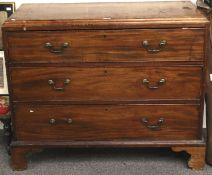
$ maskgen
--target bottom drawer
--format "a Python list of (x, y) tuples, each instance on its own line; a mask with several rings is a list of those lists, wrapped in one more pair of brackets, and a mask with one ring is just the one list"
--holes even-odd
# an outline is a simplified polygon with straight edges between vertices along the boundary
[(89, 141), (120, 140), (178, 140), (199, 139), (200, 132), (199, 127), (200, 126), (199, 105), (142, 105), (137, 105), (51, 105), (15, 105), (15, 112), (14, 120), (15, 124), (15, 133), (17, 140), (38, 141), (36, 140), (59, 141)]

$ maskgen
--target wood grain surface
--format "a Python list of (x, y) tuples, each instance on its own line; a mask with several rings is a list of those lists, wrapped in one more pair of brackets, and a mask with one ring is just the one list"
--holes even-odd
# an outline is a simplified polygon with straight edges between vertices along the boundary
[[(22, 20), (61, 20), (70, 19), (68, 20), (87, 19), (91, 20), (103, 19), (107, 17), (113, 19), (125, 19), (123, 20), (132, 19), (144, 19), (151, 20), (163, 18), (170, 20), (170, 18), (178, 18), (184, 20), (188, 18), (206, 19), (199, 11), (197, 11), (195, 6), (191, 2), (187, 1), (176, 1), (174, 2), (149, 2), (137, 3), (133, 2), (129, 3), (84, 3), (54, 4), (55, 3), (47, 4), (38, 4), (40, 3), (32, 4), (25, 4), (21, 6), (21, 10), (17, 11), (14, 15), (10, 17), (11, 19)], [(45, 10), (48, 9), (48, 11)]]
[[(203, 61), (204, 45), (204, 30), (200, 29), (153, 29), (151, 30), (103, 30), (99, 31), (95, 30), (91, 31), (69, 31), (61, 32), (57, 31), (51, 32), (26, 32), (10, 33), (8, 36), (8, 44), (10, 44), (9, 61), (18, 62), (49, 63), (87, 62), (129, 62), (152, 61)], [(149, 49), (157, 49), (162, 51), (156, 52), (149, 52), (143, 45), (143, 41), (149, 41)], [(61, 53), (51, 53), (50, 50), (62, 50), (64, 51)], [(53, 47), (50, 49), (45, 47), (45, 43), (51, 43)], [(167, 44), (163, 47), (159, 46), (160, 42), (165, 40)], [(60, 47), (65, 43), (69, 43), (69, 47), (65, 48)]]
[[(52, 140), (56, 141), (67, 140), (69, 141), (74, 140), (88, 140), (133, 140), (168, 140), (199, 139), (199, 105), (87, 105), (89, 106), (83, 105), (52, 106), (38, 105), (17, 105), (15, 108), (16, 111), (15, 116), (15, 132), (17, 140), (34, 141), (39, 141), (43, 140), (45, 141)], [(164, 118), (164, 122), (161, 126), (161, 130), (154, 130), (149, 129), (143, 124), (142, 120), (145, 116), (149, 121), (148, 125), (157, 125), (158, 120), (162, 117)], [(54, 119), (57, 121), (53, 124), (50, 124), (50, 119)], [(71, 124), (66, 123), (68, 119), (73, 119)]]
[(203, 170), (204, 169), (205, 161), (205, 153), (206, 149), (203, 145), (203, 147), (172, 147), (172, 150), (176, 152), (186, 151), (186, 152), (191, 155), (190, 156), (188, 163), (188, 167), (189, 167), (194, 170), (197, 171)]
[[(67, 67), (57, 68), (53, 67), (43, 68), (36, 67), (26, 68), (14, 68), (10, 69), (11, 73), (10, 80), (11, 78), (11, 87), (13, 87), (13, 99), (17, 101), (58, 101), (62, 100), (67, 101), (137, 101), (152, 99), (160, 100), (165, 99), (200, 99), (201, 93), (201, 85), (202, 81), (201, 77), (202, 71), (202, 67), (194, 67), (187, 66), (183, 67), (159, 67), (115, 68), (73, 68)], [(56, 91), (52, 86), (48, 84), (48, 80), (52, 80), (55, 82), (55, 86), (64, 88), (64, 91)], [(67, 79), (71, 80), (70, 83), (64, 87), (63, 82)], [(165, 84), (158, 85), (158, 82), (162, 79), (166, 80)], [(158, 89), (149, 89), (148, 86), (158, 86)], [(145, 79), (149, 80), (149, 85), (143, 83), (144, 78)]]
[(176, 1), (172, 2), (154, 2), (132, 3), (96, 3), (74, 4), (28, 4), (22, 5), (16, 13), (12, 15), (10, 19), (5, 24), (3, 28), (9, 31), (45, 30), (56, 30), (79, 29), (92, 29), (96, 28), (101, 29), (107, 29), (111, 28), (115, 29), (119, 28), (165, 28), (169, 27), (176, 28), (176, 24), (179, 27), (203, 27), (209, 22), (199, 10), (189, 1)]

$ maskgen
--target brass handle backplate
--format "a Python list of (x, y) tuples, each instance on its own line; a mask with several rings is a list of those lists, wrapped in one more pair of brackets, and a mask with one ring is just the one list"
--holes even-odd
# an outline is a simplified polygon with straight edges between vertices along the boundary
[(52, 80), (50, 80), (52, 79), (48, 80), (48, 84), (56, 91), (64, 91), (65, 90), (65, 86), (66, 86), (70, 83), (70, 79), (65, 79), (63, 83), (63, 87), (56, 87), (56, 83)]
[(148, 119), (145, 117), (144, 116), (141, 120), (142, 122), (146, 127), (147, 128), (154, 131), (155, 130), (160, 130), (161, 129), (161, 125), (164, 123), (165, 119), (163, 118), (159, 118), (159, 119), (156, 124), (150, 124)]
[(56, 120), (53, 118), (52, 117), (49, 121), (50, 124), (52, 125), (56, 123)]
[(165, 46), (167, 45), (167, 41), (165, 40), (161, 40), (157, 49), (153, 49), (151, 45), (148, 40), (144, 40), (146, 41), (143, 41), (143, 47), (145, 48), (147, 52), (153, 53), (157, 53), (162, 51)]
[(151, 85), (149, 80), (147, 79), (143, 79), (143, 83), (147, 88), (152, 89), (158, 89), (160, 86), (165, 84), (166, 82), (167, 81), (163, 78), (159, 80), (156, 84), (157, 85)]
[(50, 42), (46, 42), (48, 43), (45, 43), (45, 47), (48, 48), (49, 52), (54, 53), (61, 53), (65, 50), (64, 49), (69, 47), (69, 43), (67, 42), (65, 42), (62, 44), (60, 49), (55, 49), (53, 45), (53, 44), (50, 43)]
[(74, 121), (70, 118), (66, 119), (67, 124), (70, 124)]

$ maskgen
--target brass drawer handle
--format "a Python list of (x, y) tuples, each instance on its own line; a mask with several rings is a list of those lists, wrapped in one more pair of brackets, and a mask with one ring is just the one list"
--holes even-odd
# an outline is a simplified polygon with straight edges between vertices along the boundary
[(163, 78), (161, 79), (155, 84), (158, 84), (154, 86), (150, 85), (150, 83), (148, 79), (143, 79), (143, 83), (147, 88), (152, 89), (158, 89), (160, 86), (165, 84), (166, 82), (167, 81)]
[(48, 84), (56, 91), (64, 91), (65, 90), (65, 86), (66, 86), (70, 83), (70, 79), (65, 79), (63, 83), (65, 85), (62, 87), (56, 87), (56, 83), (52, 80), (48, 80)]
[(56, 120), (53, 118), (52, 117), (49, 121), (50, 124), (52, 125), (56, 123)]
[(151, 48), (151, 44), (146, 40), (144, 41), (143, 42), (143, 46), (146, 50), (147, 52), (156, 53), (161, 52), (163, 48), (167, 45), (167, 41), (165, 40), (161, 40), (159, 44), (159, 48), (155, 49)]
[(142, 123), (149, 129), (152, 130), (160, 130), (161, 129), (161, 125), (165, 122), (165, 119), (164, 118), (160, 118), (157, 122), (157, 124), (149, 124), (149, 120), (145, 117), (141, 119)]
[[(62, 119), (63, 123), (64, 121), (68, 124), (72, 124), (73, 120), (70, 118), (66, 118), (68, 119), (63, 120), (65, 119)], [(56, 124), (56, 119), (52, 118), (49, 120), (50, 125), (51, 124), (52, 125)]]
[(62, 44), (60, 49), (55, 49), (53, 45), (49, 42), (47, 42), (46, 44), (45, 42), (45, 47), (48, 48), (49, 52), (54, 53), (61, 53), (65, 50), (64, 49), (69, 47), (69, 43), (67, 42), (65, 42)]

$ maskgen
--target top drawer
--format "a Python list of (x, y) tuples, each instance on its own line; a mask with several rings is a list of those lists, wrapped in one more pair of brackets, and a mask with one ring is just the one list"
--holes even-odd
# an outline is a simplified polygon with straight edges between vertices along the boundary
[(204, 29), (147, 29), (145, 30), (104, 30), (58, 31), (12, 32), (8, 34), (9, 61), (18, 62), (49, 63), (90, 62), (128, 62), (151, 61), (199, 61), (203, 59), (204, 45)]

